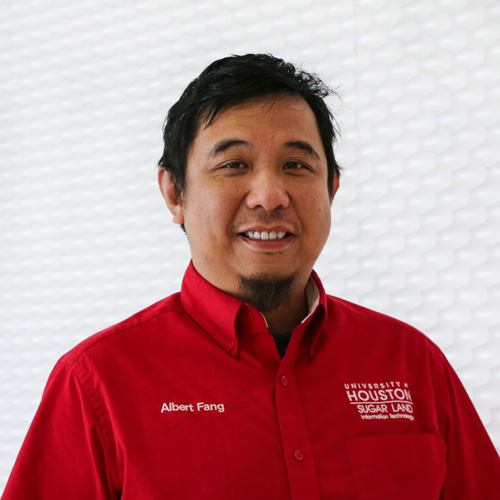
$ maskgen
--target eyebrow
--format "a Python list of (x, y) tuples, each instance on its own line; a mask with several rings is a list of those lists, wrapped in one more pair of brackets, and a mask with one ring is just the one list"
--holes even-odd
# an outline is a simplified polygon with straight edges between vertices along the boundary
[[(250, 146), (250, 143), (241, 139), (231, 138), (218, 141), (210, 151), (210, 156), (215, 157), (223, 153), (232, 147), (244, 145), (245, 146)], [(315, 150), (309, 143), (305, 141), (298, 140), (296, 141), (290, 141), (286, 142), (283, 146), (287, 149), (298, 149), (303, 151), (316, 158), (316, 159), (320, 159), (319, 154)]]
[(223, 153), (232, 147), (242, 145), (248, 146), (251, 144), (241, 139), (235, 139), (231, 138), (229, 139), (225, 139), (218, 142), (213, 147), (210, 151), (210, 156), (215, 157), (220, 154)]
[(304, 151), (308, 153), (312, 156), (319, 160), (320, 158), (319, 154), (318, 154), (312, 146), (308, 143), (307, 142), (298, 140), (299, 141), (290, 141), (285, 143), (284, 146), (288, 149), (298, 149)]

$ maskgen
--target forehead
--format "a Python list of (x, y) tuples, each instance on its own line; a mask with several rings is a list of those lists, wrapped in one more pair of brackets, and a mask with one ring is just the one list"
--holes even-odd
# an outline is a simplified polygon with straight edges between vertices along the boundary
[(268, 95), (251, 99), (235, 105), (222, 108), (211, 122), (205, 120), (201, 122), (191, 148), (200, 146), (204, 144), (208, 147), (209, 143), (231, 136), (240, 137), (251, 144), (266, 142), (282, 143), (293, 140), (304, 140), (314, 143), (315, 147), (324, 155), (322, 143), (315, 115), (306, 101), (298, 95)]

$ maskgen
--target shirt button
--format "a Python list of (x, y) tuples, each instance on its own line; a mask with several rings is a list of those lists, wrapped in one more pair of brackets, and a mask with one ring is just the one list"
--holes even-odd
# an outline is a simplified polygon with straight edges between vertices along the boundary
[(235, 342), (233, 341), (229, 341), (227, 345), (230, 350), (234, 349), (235, 345)]
[(302, 450), (298, 449), (294, 451), (294, 456), (295, 460), (299, 461), (299, 462), (304, 460), (304, 454)]
[(280, 381), (282, 385), (282, 386), (287, 387), (288, 385), (288, 381), (287, 377), (283, 375), (280, 380)]
[(252, 311), (247, 311), (246, 314), (247, 320), (249, 323), (253, 323), (255, 318), (255, 317)]

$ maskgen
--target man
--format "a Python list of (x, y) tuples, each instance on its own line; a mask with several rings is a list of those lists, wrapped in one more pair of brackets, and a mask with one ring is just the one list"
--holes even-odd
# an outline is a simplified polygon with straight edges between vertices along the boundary
[(500, 499), (500, 460), (460, 382), (438, 348), (419, 332), (401, 322), (327, 295), (312, 268), (329, 235), (331, 204), (339, 185), (339, 169), (331, 147), (336, 134), (324, 100), (329, 91), (319, 79), (269, 55), (232, 56), (212, 63), (187, 89), (168, 114), (164, 132), (165, 148), (159, 171), (160, 188), (174, 219), (186, 232), (192, 255), (181, 292), (88, 339), (64, 356), (54, 369), (4, 495), (3, 499), (260, 499), (424, 500)]

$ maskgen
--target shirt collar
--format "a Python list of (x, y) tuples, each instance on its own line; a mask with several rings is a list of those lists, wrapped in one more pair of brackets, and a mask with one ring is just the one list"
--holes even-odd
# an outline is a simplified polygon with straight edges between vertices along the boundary
[[(319, 304), (320, 300), (320, 291), (318, 285), (315, 280), (313, 275), (311, 275), (306, 285), (305, 291), (306, 299), (308, 307), (308, 314), (302, 321), (303, 324), (315, 311)], [(314, 275), (316, 273), (313, 271)], [(319, 277), (318, 280), (319, 283)]]
[[(205, 331), (210, 335), (216, 343), (234, 357), (238, 357), (238, 350), (237, 319), (243, 309), (254, 308), (218, 289), (203, 278), (195, 269), (191, 261), (183, 279), (181, 290), (181, 302), (186, 313)], [(319, 278), (313, 270), (305, 290), (309, 313), (301, 322), (306, 328), (314, 323), (314, 327), (311, 331), (312, 339), (310, 351), (310, 355), (313, 355), (317, 338), (321, 332), (326, 318), (326, 294)]]

